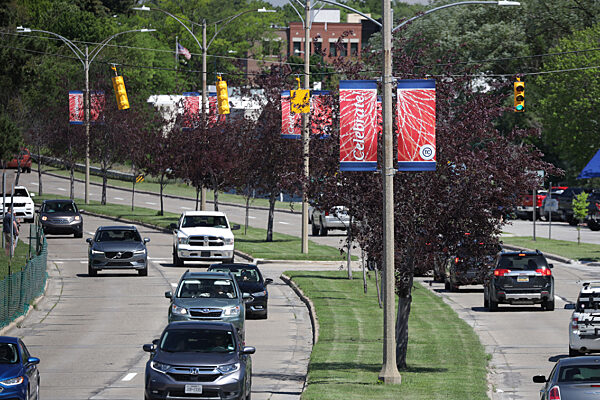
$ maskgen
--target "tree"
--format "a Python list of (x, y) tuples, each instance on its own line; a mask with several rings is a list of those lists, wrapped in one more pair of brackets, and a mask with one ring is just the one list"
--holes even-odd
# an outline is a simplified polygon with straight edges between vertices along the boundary
[(587, 216), (589, 207), (589, 200), (588, 202), (589, 193), (585, 192), (581, 192), (573, 198), (572, 202), (574, 218), (578, 221), (577, 226), (577, 231), (578, 233), (577, 238), (578, 246), (580, 243), (580, 234), (581, 224)]
[(6, 167), (6, 164), (16, 155), (19, 153), (22, 145), (22, 134), (10, 117), (5, 113), (0, 112), (0, 160), (3, 171)]

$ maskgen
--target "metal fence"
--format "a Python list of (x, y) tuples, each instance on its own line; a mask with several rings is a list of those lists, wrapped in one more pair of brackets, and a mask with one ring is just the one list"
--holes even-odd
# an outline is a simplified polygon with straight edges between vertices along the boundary
[(26, 264), (22, 269), (19, 265), (15, 272), (9, 273), (6, 278), (0, 281), (0, 327), (5, 326), (18, 317), (26, 313), (35, 298), (41, 295), (45, 287), (47, 276), (46, 266), (47, 264), (47, 243), (43, 232), (38, 224), (30, 224), (29, 247), (29, 256)]

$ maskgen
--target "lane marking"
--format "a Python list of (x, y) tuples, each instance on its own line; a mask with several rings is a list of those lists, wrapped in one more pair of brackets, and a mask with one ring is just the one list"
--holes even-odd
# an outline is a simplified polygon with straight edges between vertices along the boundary
[(65, 191), (68, 189), (62, 188), (58, 187), (60, 188), (56, 188), (61, 191)]
[(183, 206), (182, 206), (178, 208), (186, 210), (192, 210), (192, 208)]
[(87, 232), (85, 233), (93, 236), (95, 233), (93, 232)]
[(118, 197), (113, 197), (113, 199), (118, 200), (124, 200), (124, 198)]
[(151, 202), (145, 202), (145, 204), (153, 205), (157, 205), (157, 203)]
[(123, 376), (122, 381), (130, 381), (138, 374), (136, 373), (128, 373), (124, 378)]
[(58, 258), (56, 259), (49, 259), (49, 261), (56, 262), (74, 261), (79, 261), (86, 260), (88, 259), (78, 258)]
[(278, 222), (281, 224), (289, 225), (291, 223), (280, 221)]
[(249, 219), (256, 219), (257, 217), (252, 216), (248, 216)]
[(171, 286), (175, 287), (179, 284), (176, 283), (171, 283)]
[(39, 183), (33, 182), (31, 182), (32, 185), (39, 186)]
[(87, 264), (88, 263), (87, 259), (86, 261), (80, 261), (81, 264)]
[(170, 258), (166, 258), (152, 257), (148, 257), (149, 260), (153, 260), (154, 262), (154, 260), (163, 261), (168, 261), (172, 259)]

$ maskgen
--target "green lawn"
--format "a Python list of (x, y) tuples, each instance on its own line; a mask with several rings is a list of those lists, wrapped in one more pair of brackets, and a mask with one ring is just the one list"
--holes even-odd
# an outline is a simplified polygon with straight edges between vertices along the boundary
[(531, 236), (526, 237), (502, 237), (502, 240), (505, 244), (522, 247), (530, 249), (538, 249), (543, 252), (558, 255), (576, 260), (595, 261), (600, 261), (600, 245), (581, 242), (578, 246), (577, 242), (557, 240), (550, 240), (546, 238), (537, 237), (535, 242)]
[(314, 303), (320, 327), (320, 337), (312, 352), (309, 367), (307, 388), (302, 396), (302, 400), (351, 399), (361, 400), (396, 399), (408, 400), (417, 399), (427, 400), (436, 399), (488, 399), (486, 375), (489, 358), (472, 328), (438, 297), (419, 284), (414, 286), (411, 315), (409, 321), (409, 345), (407, 357), (408, 369), (401, 372), (402, 384), (398, 386), (377, 383), (382, 363), (382, 335), (383, 317), (377, 301), (374, 278), (369, 280), (369, 293), (364, 295), (362, 279), (345, 280), (345, 271), (327, 272), (289, 271), (285, 274), (290, 276)]
[[(163, 193), (167, 194), (188, 197), (196, 199), (196, 189), (192, 186), (172, 180), (164, 188)], [(158, 193), (161, 191), (157, 180), (151, 177), (147, 177), (145, 181), (140, 183), (136, 183), (135, 190), (146, 191)], [(243, 196), (224, 193), (219, 193), (219, 202), (226, 202), (238, 204), (245, 204), (245, 199)], [(70, 176), (70, 172), (64, 169), (52, 166), (44, 165), (43, 170), (67, 177)], [(132, 189), (132, 183), (116, 179), (108, 179), (108, 183), (111, 185), (128, 189)], [(251, 199), (251, 206), (259, 206), (268, 207), (268, 200), (263, 198)], [(275, 207), (281, 209), (290, 209), (290, 203), (276, 201)], [(90, 182), (102, 183), (102, 177), (94, 175), (90, 175)], [(214, 202), (214, 194), (212, 190), (207, 190), (207, 202)], [(83, 180), (85, 180), (85, 174), (80, 172), (75, 172), (74, 177)], [(292, 203), (295, 210), (301, 210), (301, 203)], [(37, 164), (32, 163), (32, 173), (37, 170)]]
[[(15, 250), (15, 253), (10, 263), (11, 264), (10, 271), (14, 272), (22, 270), (25, 266), (27, 262), (28, 252), (28, 244), (23, 242), (20, 239)], [(0, 280), (4, 279), (4, 277), (8, 275), (9, 269), (9, 258), (6, 256), (4, 248), (0, 252)]]
[[(309, 254), (301, 254), (301, 238), (274, 232), (272, 242), (266, 242), (266, 230), (252, 227), (248, 227), (246, 236), (244, 233), (244, 226), (238, 231), (234, 231), (236, 240), (235, 245), (236, 249), (255, 257), (273, 260), (319, 260), (326, 261), (345, 260), (345, 255), (340, 253), (337, 248), (317, 244), (309, 240)], [(75, 199), (78, 206), (86, 211), (99, 214), (140, 222), (152, 224), (164, 228), (178, 221), (179, 214), (165, 212), (163, 216), (158, 216), (156, 210), (136, 206), (132, 213), (130, 206), (113, 204), (102, 205), (97, 201), (90, 200), (90, 204), (84, 204), (82, 199)], [(59, 195), (44, 195), (33, 197), (37, 205), (46, 199), (67, 198)]]

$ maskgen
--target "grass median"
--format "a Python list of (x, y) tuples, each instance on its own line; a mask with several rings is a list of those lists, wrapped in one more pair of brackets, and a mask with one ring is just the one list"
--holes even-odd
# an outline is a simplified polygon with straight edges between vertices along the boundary
[(544, 253), (548, 253), (564, 257), (575, 260), (586, 261), (600, 261), (600, 245), (589, 243), (583, 243), (577, 244), (577, 242), (558, 240), (553, 240), (537, 237), (535, 242), (531, 236), (523, 237), (515, 236), (513, 237), (502, 237), (502, 242), (506, 244), (531, 249), (538, 249)]
[(28, 260), (28, 244), (23, 242), (20, 240), (18, 241), (12, 260), (10, 260), (10, 268), (9, 267), (9, 257), (5, 253), (4, 249), (1, 250), (0, 255), (0, 280), (5, 278), (8, 274), (10, 269), (11, 273), (13, 272), (20, 271), (24, 268)]
[(364, 295), (362, 279), (347, 280), (343, 271), (326, 272), (289, 271), (285, 274), (290, 276), (314, 303), (320, 328), (320, 336), (312, 352), (308, 369), (308, 385), (302, 396), (302, 400), (354, 399), (358, 400), (401, 399), (405, 400), (456, 399), (487, 399), (487, 366), (489, 358), (472, 328), (438, 297), (419, 284), (415, 284), (409, 326), (409, 344), (407, 356), (408, 369), (402, 372), (402, 385), (385, 385), (377, 382), (382, 363), (383, 344), (382, 340), (383, 312), (379, 307), (373, 278), (369, 279), (369, 292)]
[[(266, 242), (266, 230), (247, 226), (247, 234), (243, 234), (245, 228), (242, 224), (240, 231), (235, 231), (235, 248), (255, 258), (260, 258), (274, 260), (297, 260), (330, 261), (345, 260), (345, 253), (341, 254), (337, 248), (318, 244), (309, 240), (308, 242), (309, 250), (308, 254), (301, 253), (301, 238), (274, 232), (272, 242)], [(170, 224), (177, 223), (180, 215), (166, 211), (163, 216), (157, 215), (157, 211), (153, 209), (137, 207), (131, 212), (131, 206), (127, 205), (108, 204), (104, 205), (97, 201), (90, 200), (90, 204), (83, 204), (83, 199), (75, 199), (78, 206), (88, 212), (127, 220), (155, 225), (162, 228), (168, 228)], [(67, 197), (56, 195), (43, 195), (34, 197), (36, 204), (40, 204), (44, 199), (62, 199)]]

